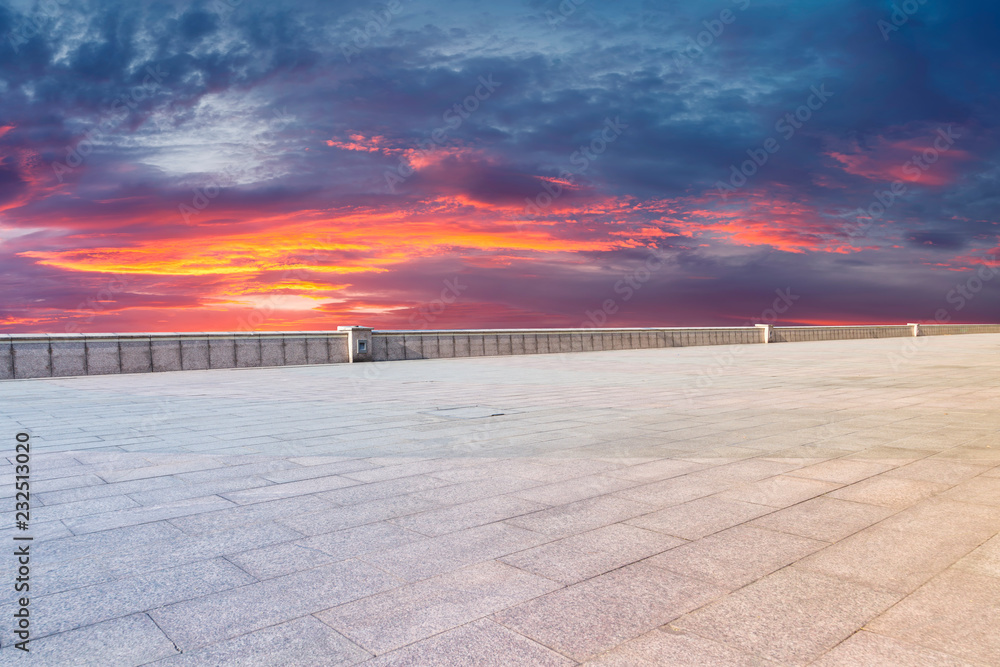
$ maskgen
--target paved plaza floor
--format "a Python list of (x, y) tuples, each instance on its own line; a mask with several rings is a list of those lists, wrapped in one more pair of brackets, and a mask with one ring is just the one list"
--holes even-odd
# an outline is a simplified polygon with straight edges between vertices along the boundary
[[(6, 451), (0, 486), (4, 518), (0, 562), (0, 663), (12, 665), (329, 665), (412, 666), (651, 665), (998, 665), (1000, 654), (1000, 335), (962, 336), (688, 348), (30, 380), (0, 382), (0, 410)], [(31, 535), (30, 655), (13, 648), (13, 536)], [(14, 530), (14, 439), (19, 430), (31, 433), (31, 520), (28, 532)]]

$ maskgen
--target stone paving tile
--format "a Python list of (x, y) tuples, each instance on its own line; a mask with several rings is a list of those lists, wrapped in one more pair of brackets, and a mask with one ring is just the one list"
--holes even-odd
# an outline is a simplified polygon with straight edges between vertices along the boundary
[[(320, 466), (331, 464), (342, 463), (361, 460), (354, 457), (342, 456), (325, 456), (315, 455), (313, 456), (303, 456), (286, 458), (286, 460), (296, 465), (305, 468)], [(366, 461), (364, 465), (374, 465)], [(296, 468), (290, 468), (290, 470), (296, 470)], [(295, 481), (293, 480), (282, 480), (285, 481)]]
[(323, 534), (296, 542), (307, 548), (323, 552), (337, 559), (345, 559), (376, 551), (381, 551), (425, 539), (423, 535), (387, 522), (379, 522)]
[[(39, 593), (31, 597), (32, 638), (39, 638), (112, 619), (131, 615), (165, 605), (252, 583), (254, 579), (224, 559), (213, 559), (185, 566), (132, 577), (51, 595), (44, 595), (45, 587), (38, 587)], [(11, 618), (15, 609), (13, 605), (4, 605), (0, 611), (5, 618)]]
[(527, 500), (552, 506), (566, 504), (618, 491), (636, 486), (636, 482), (603, 474), (585, 476), (555, 483), (532, 487), (525, 490), (518, 491), (510, 494)]
[(609, 494), (611, 496), (641, 502), (657, 508), (661, 508), (682, 503), (699, 498), (712, 495), (736, 485), (731, 481), (716, 479), (702, 479), (690, 474), (639, 486)]
[(724, 499), (717, 497), (705, 497), (674, 506), (627, 521), (631, 525), (672, 535), (689, 540), (694, 540), (775, 511), (773, 507)]
[[(282, 469), (260, 473), (259, 476), (271, 482), (278, 483), (292, 482), (338, 474), (368, 470), (374, 467), (371, 463), (361, 459), (350, 459), (319, 464), (309, 465), (299, 465)], [(304, 459), (295, 459), (300, 462)]]
[[(797, 469), (798, 465), (767, 460), (762, 458), (746, 458), (738, 461), (714, 466), (690, 475), (692, 479), (709, 480), (722, 480), (736, 483), (741, 482), (753, 482), (785, 473)], [(760, 450), (746, 450), (755, 457), (760, 455)]]
[(76, 559), (123, 551), (137, 550), (150, 543), (181, 537), (184, 533), (165, 521), (161, 521), (75, 536), (71, 535), (67, 537), (46, 541), (44, 548), (32, 554), (32, 562), (35, 567), (69, 562)]
[(258, 580), (265, 580), (314, 568), (344, 559), (338, 559), (324, 552), (303, 546), (300, 542), (285, 542), (226, 556), (228, 560)]
[(646, 514), (655, 509), (647, 504), (606, 495), (553, 507), (505, 521), (509, 525), (520, 527), (552, 537), (561, 537), (589, 530)]
[(377, 553), (364, 555), (361, 559), (401, 579), (412, 582), (438, 575), (472, 564), (497, 558), (551, 541), (549, 537), (503, 523), (498, 523), (464, 530), (434, 538), (429, 538)]
[(939, 483), (905, 478), (889, 477), (880, 475), (840, 488), (829, 493), (828, 497), (838, 499), (884, 506), (896, 509), (904, 509), (923, 499), (947, 490), (950, 485)]
[(682, 575), (699, 579), (732, 590), (743, 586), (825, 547), (827, 543), (799, 536), (744, 526), (737, 526), (662, 553), (647, 560), (648, 564), (665, 568)]
[(421, 475), (415, 475), (407, 477), (365, 484), (354, 482), (353, 486), (317, 494), (318, 497), (340, 505), (351, 505), (370, 502), (390, 497), (423, 491), (449, 485), (449, 483), (429, 476)]
[(390, 520), (395, 524), (427, 536), (439, 536), (459, 530), (492, 523), (545, 509), (549, 506), (510, 496), (498, 496), (480, 500), (426, 511)]
[(578, 582), (644, 559), (685, 543), (684, 540), (623, 524), (615, 524), (565, 538), (503, 557), (501, 561), (566, 585)]
[(671, 459), (663, 459), (629, 467), (608, 471), (606, 475), (641, 483), (646, 483), (664, 480), (704, 469), (706, 465), (683, 460)]
[(932, 458), (919, 460), (904, 466), (896, 468), (884, 474), (884, 477), (895, 477), (939, 483), (949, 485), (953, 485), (980, 474), (989, 469), (985, 466), (973, 465)]
[(347, 666), (368, 660), (372, 656), (314, 617), (305, 616), (300, 618), (250, 633), (152, 663), (149, 667), (270, 667), (278, 664), (284, 667)]
[[(64, 633), (38, 639), (29, 645), (31, 663), (39, 665), (87, 665), (95, 667), (110, 665), (139, 665), (177, 654), (175, 646), (146, 614), (138, 614), (129, 617), (111, 620)], [(24, 662), (25, 654), (9, 643), (0, 652), (0, 663), (15, 665)]]
[[(188, 499), (221, 494), (269, 485), (267, 481), (257, 477), (226, 477), (218, 480), (196, 484), (165, 485), (160, 488), (147, 489), (137, 492), (129, 493), (128, 496), (142, 505), (153, 506)], [(174, 478), (154, 478), (158, 480)]]
[(356, 485), (356, 481), (340, 476), (329, 476), (286, 483), (276, 484), (270, 484), (233, 492), (219, 493), (220, 496), (237, 504), (242, 505), (252, 504), (296, 496), (309, 495)]
[(1000, 529), (1000, 512), (993, 508), (932, 499), (923, 502), (838, 542), (800, 562), (797, 567), (862, 584), (878, 590), (909, 593), (968, 553)]
[(376, 568), (356, 560), (347, 560), (241, 587), (156, 609), (149, 614), (177, 646), (184, 651), (204, 646), (287, 621), (398, 586), (400, 581)]
[(859, 665), (878, 665), (882, 667), (975, 667), (975, 664), (947, 654), (871, 632), (859, 631), (843, 642), (812, 664), (815, 667), (853, 667)]
[(873, 462), (893, 466), (903, 466), (928, 456), (931, 452), (903, 448), (888, 445), (869, 448), (848, 455), (847, 459)]
[(39, 499), (46, 505), (51, 505), (88, 500), (109, 496), (122, 495), (140, 491), (149, 491), (169, 487), (184, 486), (183, 482), (174, 477), (161, 477), (155, 478), (110, 484), (102, 483), (98, 485), (85, 486), (54, 491), (36, 493), (32, 496)]
[(957, 569), (950, 569), (929, 582), (891, 609), (869, 623), (867, 627), (872, 631), (966, 659), (989, 665), (1000, 664), (1000, 633), (996, 632), (1000, 624), (1000, 579)]
[(225, 468), (224, 464), (209, 457), (199, 457), (198, 459), (160, 465), (152, 465), (123, 470), (110, 468), (101, 474), (102, 478), (109, 483), (120, 482), (174, 475), (187, 472)]
[(228, 457), (212, 457), (218, 462), (225, 465), (220, 468), (212, 468), (173, 475), (182, 481), (192, 485), (198, 485), (232, 478), (261, 477), (271, 474), (279, 474), (283, 471), (299, 467), (279, 458), (267, 458), (260, 460), (261, 456), (248, 459), (238, 459), (234, 461)]
[[(430, 489), (414, 491), (411, 495), (422, 500), (432, 501), (441, 505), (448, 505), (469, 502), (486, 498), (509, 494), (540, 487), (543, 483), (514, 476), (500, 475), (494, 475), (487, 478), (457, 482), (445, 481), (441, 476), (434, 476), (435, 479), (441, 479), (444, 483)], [(475, 468), (462, 468), (468, 471), (477, 469)]]
[(316, 613), (318, 618), (370, 652), (380, 654), (399, 648), (549, 592), (560, 587), (556, 583), (501, 563), (491, 561), (475, 565)]
[(659, 667), (666, 665), (673, 667), (706, 667), (720, 665), (731, 667), (779, 667), (775, 663), (696, 635), (673, 630), (667, 625), (624, 643), (584, 664), (588, 667)]
[[(820, 444), (812, 444), (774, 451), (760, 457), (764, 460), (776, 461), (799, 466), (799, 467), (786, 473), (792, 476), (802, 476), (809, 477), (809, 474), (799, 475), (798, 470), (807, 469), (821, 464), (830, 460), (837, 460), (858, 450), (858, 448), (846, 449), (840, 447), (824, 446)], [(837, 473), (826, 471), (832, 475)], [(823, 480), (827, 481), (838, 481), (836, 480)]]
[(836, 458), (785, 473), (797, 477), (802, 477), (843, 484), (851, 484), (892, 469), (892, 466), (879, 463), (839, 458)]
[(73, 502), (50, 506), (38, 506), (34, 508), (32, 513), (38, 521), (56, 521), (66, 519), (73, 519), (122, 510), (140, 507), (139, 503), (127, 496), (120, 495)]
[(860, 627), (899, 600), (901, 596), (879, 592), (851, 583), (789, 568), (785, 568), (672, 623), (675, 627), (714, 640), (750, 654), (755, 654), (785, 665), (804, 665), (814, 660), (852, 634)]
[(721, 595), (723, 590), (709, 584), (677, 575), (642, 563), (636, 563), (540, 597), (494, 615), (496, 622), (578, 661), (584, 660), (655, 628)]
[(973, 503), (996, 506), (1000, 506), (1000, 479), (991, 477), (976, 477), (962, 482), (946, 492), (941, 494), (942, 498), (968, 503)]
[(316, 496), (297, 496), (284, 499), (244, 506), (237, 506), (227, 502), (225, 508), (217, 511), (207, 511), (169, 519), (170, 523), (186, 533), (191, 534), (219, 531), (249, 524), (274, 520), (285, 523), (288, 518), (315, 512), (330, 510), (337, 506)]
[(299, 534), (275, 524), (252, 524), (217, 533), (178, 540), (171, 539), (146, 545), (142, 550), (124, 550), (100, 555), (95, 558), (83, 558), (33, 570), (33, 577), (40, 588), (51, 593), (79, 586), (105, 582), (135, 576), (141, 573), (170, 568), (224, 555), (228, 552), (246, 551), (249, 547), (271, 544), (298, 538)]
[(749, 522), (748, 526), (763, 528), (798, 535), (828, 542), (837, 542), (892, 515), (894, 510), (884, 507), (839, 500), (826, 496), (820, 496), (766, 515)]
[(828, 492), (838, 488), (839, 484), (816, 480), (792, 477), (783, 475), (779, 475), (740, 486), (718, 494), (719, 498), (734, 500), (781, 508), (789, 506)]
[(364, 483), (370, 483), (421, 475), (429, 474), (452, 467), (456, 463), (448, 459), (431, 459), (414, 463), (394, 465), (388, 465), (351, 472), (343, 473), (343, 477)]
[(307, 536), (319, 535), (361, 525), (383, 521), (440, 507), (437, 503), (420, 499), (409, 495), (386, 498), (370, 502), (326, 509), (318, 512), (297, 513), (292, 512), (277, 521)]
[(973, 465), (982, 465), (995, 466), (1000, 464), (1000, 448), (995, 445), (991, 448), (969, 447), (957, 447), (938, 454), (933, 457), (936, 459), (960, 462)]
[(453, 667), (464, 665), (479, 667), (507, 667), (514, 665), (541, 667), (569, 667), (578, 663), (552, 651), (547, 648), (488, 619), (475, 621), (383, 655), (367, 663), (365, 667)]
[(103, 531), (117, 528), (204, 513), (233, 506), (233, 503), (218, 496), (209, 496), (151, 506), (139, 507), (133, 509), (114, 511), (62, 520), (64, 524), (75, 534)]
[[(54, 493), (60, 491), (107, 484), (96, 474), (84, 474), (38, 481), (33, 483), (32, 487), (36, 492), (36, 497), (49, 493)], [(3, 489), (7, 492), (13, 492), (13, 485), (14, 479), (13, 472), (3, 475)]]
[(1000, 578), (1000, 534), (985, 542), (967, 555), (955, 563), (954, 568), (978, 574)]

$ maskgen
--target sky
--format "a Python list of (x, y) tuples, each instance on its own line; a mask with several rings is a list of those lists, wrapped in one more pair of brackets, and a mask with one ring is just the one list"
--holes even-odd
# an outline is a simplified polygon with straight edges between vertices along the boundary
[(494, 0), (288, 1), (0, 0), (0, 330), (7, 332), (326, 330), (349, 324), (391, 329), (618, 326), (1000, 322), (1000, 5), (986, 1), (721, 0), (703, 1)]

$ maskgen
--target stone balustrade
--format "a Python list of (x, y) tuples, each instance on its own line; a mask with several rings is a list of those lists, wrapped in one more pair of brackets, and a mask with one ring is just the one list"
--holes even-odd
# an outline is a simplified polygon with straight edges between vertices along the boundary
[(379, 331), (364, 327), (342, 327), (336, 331), (284, 332), (67, 334), (0, 334), (0, 379), (10, 379), (214, 369), (265, 367), (376, 361), (577, 352), (712, 345), (723, 345), (982, 333), (1000, 333), (1000, 324), (910, 324), (877, 326), (760, 326), (754, 327), (539, 329)]

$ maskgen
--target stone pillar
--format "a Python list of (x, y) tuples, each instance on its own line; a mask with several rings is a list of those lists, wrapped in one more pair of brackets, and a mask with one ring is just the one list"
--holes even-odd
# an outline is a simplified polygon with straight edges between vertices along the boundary
[(911, 327), (913, 336), (916, 337), (920, 336), (920, 328), (919, 330), (920, 324), (918, 323), (908, 323), (908, 326)]
[(768, 324), (756, 324), (755, 326), (761, 329), (762, 333), (763, 343), (767, 343), (771, 342), (771, 337), (772, 325)]
[(353, 326), (338, 326), (338, 331), (344, 331), (348, 332), (348, 343), (349, 363), (372, 361), (372, 333), (373, 329), (369, 327)]

